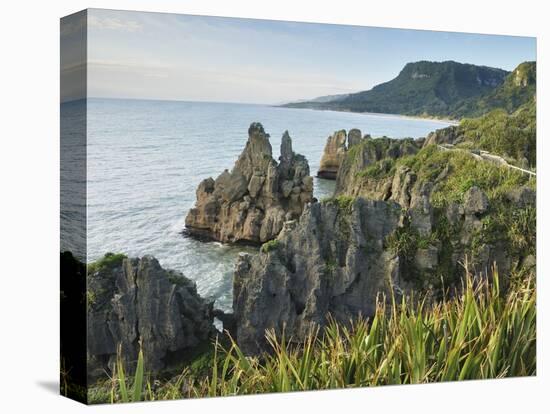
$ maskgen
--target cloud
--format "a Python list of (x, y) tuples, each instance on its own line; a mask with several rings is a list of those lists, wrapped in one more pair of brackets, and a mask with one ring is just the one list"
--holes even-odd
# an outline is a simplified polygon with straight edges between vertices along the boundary
[(101, 17), (94, 15), (88, 15), (88, 26), (91, 27), (102, 30), (110, 30), (126, 32), (136, 32), (141, 31), (143, 27), (141, 23), (133, 20), (124, 20), (119, 18), (113, 17)]

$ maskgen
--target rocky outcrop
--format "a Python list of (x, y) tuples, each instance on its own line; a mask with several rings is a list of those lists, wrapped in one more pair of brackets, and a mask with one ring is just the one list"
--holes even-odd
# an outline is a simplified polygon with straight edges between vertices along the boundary
[(178, 360), (186, 352), (209, 339), (214, 333), (212, 303), (203, 299), (198, 295), (195, 284), (180, 273), (175, 271), (163, 269), (155, 258), (151, 256), (131, 259), (120, 257), (106, 256), (104, 263), (89, 269), (87, 290), (88, 302), (88, 377), (94, 378), (112, 370), (116, 360), (117, 347), (121, 347), (121, 355), (126, 365), (126, 370), (130, 372), (134, 369), (141, 341), (144, 355), (144, 363), (148, 372), (157, 372), (166, 368), (168, 364)]
[(487, 196), (476, 186), (469, 188), (464, 195), (464, 201), (463, 206), (465, 214), (476, 215), (482, 214), (486, 212), (489, 206), (489, 202)]
[[(382, 199), (388, 199), (391, 195), (388, 191), (388, 183), (380, 179), (380, 175), (384, 174), (389, 172), (393, 165), (393, 161), (402, 157), (415, 154), (422, 148), (424, 140), (420, 139), (403, 139), (378, 138), (374, 139), (365, 139), (361, 141), (354, 150), (352, 156), (346, 156), (342, 162), (336, 178), (336, 195), (345, 194), (353, 196), (361, 195), (367, 198)], [(371, 166), (381, 160), (385, 160), (388, 162), (382, 167), (387, 169), (387, 171), (377, 171), (372, 173), (367, 169)], [(372, 176), (373, 180), (368, 180)]]
[(355, 145), (359, 144), (363, 138), (359, 129), (351, 129), (348, 134), (343, 130), (337, 131), (332, 135), (328, 137), (320, 163), (320, 167), (317, 174), (317, 177), (335, 180), (340, 166), (345, 157), (348, 150)]
[(463, 141), (464, 139), (463, 135), (460, 130), (459, 126), (454, 125), (449, 127), (439, 129), (429, 133), (426, 138), (424, 145), (426, 147), (433, 144), (445, 145), (446, 144), (454, 145), (459, 143)]
[[(445, 163), (443, 158), (438, 159), (439, 150), (428, 142), (433, 139), (443, 143), (456, 142), (453, 127), (430, 134), (425, 144), (420, 140), (401, 140), (377, 139), (363, 142), (352, 155), (346, 157), (339, 170), (335, 194), (340, 197), (358, 197), (397, 202), (402, 209), (411, 234), (425, 247), (418, 248), (416, 258), (408, 257), (412, 270), (420, 279), (429, 280), (436, 264), (450, 280), (463, 271), (461, 263), (467, 255), (472, 272), (488, 272), (495, 263), (502, 274), (506, 274), (522, 260), (521, 254), (512, 259), (509, 252), (516, 248), (503, 230), (495, 230), (495, 215), (502, 214), (492, 209), (487, 194), (476, 185), (470, 186), (459, 201), (438, 203), (434, 207), (433, 194), (441, 199), (449, 189), (443, 190), (459, 166), (452, 164), (453, 155), (460, 156), (461, 152), (449, 152), (449, 157)], [(536, 206), (535, 192), (526, 185), (513, 188), (498, 201), (499, 208), (520, 214), (517, 210)], [(402, 162), (401, 157), (414, 154), (425, 147), (423, 154), (418, 158), (409, 159), (410, 162)], [(478, 157), (480, 163), (487, 163), (485, 159)], [(446, 234), (446, 239), (442, 240), (442, 234)], [(470, 184), (465, 181), (464, 186)]]
[(346, 130), (341, 130), (328, 137), (320, 163), (320, 167), (317, 174), (318, 177), (329, 179), (335, 179), (339, 167), (345, 156), (347, 150), (346, 145)]
[(281, 153), (278, 164), (272, 157), (272, 148), (268, 137), (260, 123), (252, 123), (248, 132), (249, 136), (246, 146), (231, 171), (226, 170), (215, 179), (209, 178), (201, 182), (196, 192), (197, 201), (195, 207), (190, 210), (185, 220), (187, 232), (191, 235), (208, 238), (224, 242), (243, 242), (262, 243), (276, 237), (281, 230), (285, 221), (299, 217), (306, 203), (312, 201), (313, 189), (313, 181), (309, 173), (309, 165), (304, 156), (293, 152), (291, 139), (287, 131), (283, 134), (281, 145)]
[(336, 201), (310, 204), (298, 222), (289, 222), (277, 239), (275, 246), (257, 255), (242, 254), (237, 264), (234, 279), (234, 292), (233, 307), (236, 324), (236, 338), (242, 349), (249, 354), (254, 354), (265, 347), (265, 330), (273, 328), (280, 334), (284, 328), (286, 337), (299, 341), (315, 325), (324, 326), (329, 314), (338, 321), (346, 323), (353, 317), (361, 315), (368, 316), (374, 312), (377, 294), (387, 291), (390, 279), (397, 286), (402, 285), (401, 275), (402, 271), (399, 257), (385, 245), (384, 240), (400, 226), (400, 208), (397, 203), (357, 199), (348, 206), (342, 207)]
[[(257, 353), (266, 348), (265, 329), (272, 329), (296, 341), (302, 340), (312, 326), (326, 326), (328, 314), (341, 324), (359, 316), (372, 316), (377, 298), (388, 297), (392, 292), (398, 296), (407, 295), (413, 291), (429, 291), (445, 277), (445, 288), (449, 288), (449, 283), (459, 283), (463, 271), (462, 263), (467, 256), (469, 268), (476, 274), (487, 274), (494, 264), (505, 275), (523, 260), (523, 266), (531, 260), (520, 257), (510, 257), (504, 237), (479, 238), (491, 208), (487, 195), (475, 185), (464, 193), (462, 200), (437, 209), (430, 203), (430, 196), (438, 181), (446, 178), (443, 170), (435, 181), (423, 181), (408, 167), (400, 166), (391, 177), (391, 197), (376, 200), (341, 195), (330, 200), (309, 205), (298, 221), (287, 222), (277, 239), (256, 255), (242, 254), (238, 260), (233, 283), (233, 307), (237, 342), (248, 355)], [(534, 192), (526, 187), (512, 191), (507, 196), (515, 209), (534, 202)]]

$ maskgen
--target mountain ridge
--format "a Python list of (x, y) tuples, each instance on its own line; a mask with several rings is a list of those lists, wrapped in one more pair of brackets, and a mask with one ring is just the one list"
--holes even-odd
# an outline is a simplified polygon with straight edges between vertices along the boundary
[(334, 100), (295, 102), (282, 106), (294, 108), (324, 109), (357, 112), (370, 112), (417, 116), (459, 118), (483, 115), (493, 109), (504, 108), (510, 113), (526, 102), (534, 94), (536, 79), (536, 62), (523, 62), (511, 72), (502, 69), (453, 61), (434, 62), (424, 60), (406, 64), (397, 76), (368, 90), (350, 94), (346, 97)]

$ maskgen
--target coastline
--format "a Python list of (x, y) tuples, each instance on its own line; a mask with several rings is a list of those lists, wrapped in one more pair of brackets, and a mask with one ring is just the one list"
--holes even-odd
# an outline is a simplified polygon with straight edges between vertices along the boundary
[(271, 106), (277, 108), (291, 109), (319, 111), (333, 112), (344, 113), (361, 114), (373, 116), (386, 117), (393, 117), (404, 118), (414, 120), (428, 120), (435, 121), (455, 126), (460, 124), (461, 119), (457, 119), (447, 118), (425, 115), (412, 115), (389, 113), (365, 112), (359, 112), (343, 110), (328, 109), (318, 108), (305, 108), (307, 107), (300, 108), (284, 106), (276, 105)]

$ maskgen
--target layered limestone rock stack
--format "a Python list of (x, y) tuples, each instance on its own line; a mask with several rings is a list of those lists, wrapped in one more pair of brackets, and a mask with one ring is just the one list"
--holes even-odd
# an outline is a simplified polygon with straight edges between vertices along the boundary
[(247, 144), (231, 171), (226, 170), (216, 179), (209, 178), (201, 182), (196, 192), (197, 199), (195, 207), (190, 210), (185, 220), (187, 232), (193, 235), (225, 242), (245, 242), (262, 243), (277, 237), (285, 222), (299, 217), (305, 205), (313, 199), (313, 181), (309, 173), (309, 165), (304, 156), (293, 152), (291, 139), (287, 131), (283, 134), (281, 145), (281, 153), (278, 164), (272, 157), (272, 149), (268, 136), (260, 123), (254, 123), (249, 127)]
[(337, 131), (332, 135), (328, 137), (320, 163), (320, 167), (317, 174), (318, 177), (332, 180), (336, 179), (339, 167), (344, 159), (348, 150), (353, 146), (360, 143), (363, 138), (359, 129), (351, 129), (348, 134), (343, 130)]
[(144, 356), (144, 362), (148, 372), (157, 372), (166, 368), (168, 364), (177, 360), (184, 353), (208, 340), (214, 333), (212, 303), (203, 299), (198, 295), (195, 284), (180, 273), (175, 271), (163, 269), (153, 256), (146, 256), (140, 259), (136, 258), (132, 259), (125, 258), (102, 266), (88, 275), (88, 336), (87, 345), (89, 378), (94, 378), (112, 370), (116, 361), (117, 347), (121, 347), (121, 355), (129, 372), (134, 371), (141, 340)]
[(314, 203), (307, 207), (298, 223), (289, 223), (280, 234), (274, 247), (257, 255), (241, 254), (234, 275), (234, 292), (233, 307), (236, 324), (236, 338), (238, 343), (247, 354), (254, 354), (265, 348), (265, 330), (273, 328), (279, 335), (284, 331), (286, 337), (300, 341), (312, 327), (326, 325), (328, 313), (338, 321), (346, 323), (352, 317), (373, 315), (377, 293), (387, 291), (389, 279), (397, 286), (403, 284), (400, 279), (401, 267), (399, 258), (384, 245), (385, 238), (398, 228), (400, 221), (400, 209), (398, 204), (389, 202), (358, 199), (344, 209), (335, 202)]

